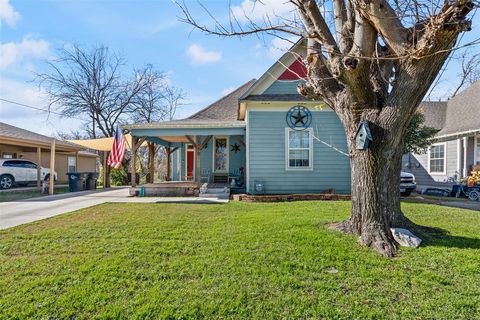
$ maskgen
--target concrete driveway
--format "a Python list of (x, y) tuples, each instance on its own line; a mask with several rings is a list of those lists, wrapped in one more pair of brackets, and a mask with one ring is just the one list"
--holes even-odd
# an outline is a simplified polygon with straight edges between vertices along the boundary
[(4, 229), (15, 226), (47, 218), (61, 214), (109, 202), (149, 203), (225, 203), (229, 200), (211, 198), (177, 198), (149, 197), (141, 198), (129, 196), (128, 188), (114, 188), (112, 189), (80, 192), (26, 199), (25, 200), (0, 203), (0, 229)]

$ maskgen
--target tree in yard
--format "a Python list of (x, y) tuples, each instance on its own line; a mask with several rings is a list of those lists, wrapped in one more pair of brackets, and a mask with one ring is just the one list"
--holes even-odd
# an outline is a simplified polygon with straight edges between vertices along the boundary
[(433, 136), (441, 130), (431, 127), (429, 127), (424, 124), (425, 120), (425, 115), (418, 110), (413, 116), (409, 123), (405, 133), (403, 148), (403, 153), (412, 153), (421, 154), (425, 153), (429, 146), (431, 146), (435, 141)]
[[(185, 104), (186, 94), (182, 89), (169, 85), (165, 78), (164, 74), (154, 70), (150, 65), (149, 72), (156, 80), (148, 83), (132, 101), (132, 120), (137, 123), (148, 123), (173, 120), (177, 110), (181, 106)], [(154, 183), (155, 161), (155, 155), (157, 155), (157, 159), (164, 159), (170, 150), (166, 147), (164, 149), (156, 148), (154, 143), (147, 141), (148, 159), (148, 168), (149, 178), (147, 182)], [(140, 161), (142, 171), (146, 171), (142, 161)], [(142, 151), (140, 150), (139, 155), (142, 156)]]
[(459, 79), (459, 83), (450, 97), (454, 97), (459, 91), (467, 86), (472, 84), (480, 79), (480, 55), (479, 53), (471, 55), (467, 49), (462, 55), (460, 59), (461, 61), (461, 70), (457, 75)]
[(77, 117), (81, 114), (89, 119), (87, 126), (89, 134), (92, 138), (102, 137), (112, 137), (115, 132), (115, 127), (130, 116), (132, 104), (132, 100), (150, 84), (158, 80), (155, 75), (151, 75), (151, 67), (147, 66), (141, 69), (134, 70), (134, 74), (129, 78), (124, 78), (120, 70), (124, 65), (123, 59), (110, 51), (108, 47), (102, 46), (93, 47), (88, 50), (82, 48), (75, 44), (71, 50), (66, 48), (59, 50), (57, 59), (47, 62), (50, 68), (49, 72), (35, 75), (39, 84), (46, 92), (49, 99), (50, 108), (56, 106), (58, 110), (65, 117)]
[[(396, 255), (397, 245), (390, 231), (390, 227), (403, 227), (419, 232), (423, 229), (416, 225), (403, 215), (400, 208), (399, 177), (405, 132), (420, 103), (455, 45), (459, 34), (472, 28), (467, 16), (475, 6), (473, 0), (428, 1), (344, 0), (318, 1), (312, 0), (291, 0), (287, 2), (295, 9), (296, 15), (292, 17), (266, 16), (263, 22), (256, 22), (245, 14), (243, 21), (230, 11), (230, 23), (222, 24), (214, 17), (211, 26), (201, 24), (192, 15), (184, 3), (178, 3), (183, 13), (182, 20), (207, 33), (222, 36), (241, 36), (263, 32), (276, 35), (289, 34), (307, 39), (307, 54), (305, 60), (308, 73), (306, 81), (298, 87), (298, 92), (308, 98), (323, 101), (335, 111), (343, 125), (347, 136), (351, 166), (352, 188), (352, 205), (350, 218), (335, 227), (339, 230), (357, 235), (360, 242), (388, 257)], [(362, 120), (368, 121), (373, 138), (367, 150), (357, 150), (355, 142), (356, 131)], [(256, 7), (264, 4), (260, 1), (255, 1)]]

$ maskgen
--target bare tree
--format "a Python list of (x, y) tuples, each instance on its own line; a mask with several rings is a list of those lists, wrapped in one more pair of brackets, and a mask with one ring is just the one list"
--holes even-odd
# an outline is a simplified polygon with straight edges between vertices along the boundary
[[(185, 92), (181, 89), (169, 85), (163, 73), (153, 70), (153, 66), (148, 66), (151, 80), (139, 93), (132, 101), (131, 113), (134, 122), (147, 123), (172, 120), (174, 118), (177, 108), (184, 104), (186, 96)], [(153, 183), (156, 165), (155, 158), (160, 159), (164, 159), (166, 154), (170, 151), (167, 146), (162, 150), (160, 147), (156, 148), (154, 142), (147, 142), (148, 156), (148, 182)], [(143, 164), (144, 161), (140, 161), (142, 172), (146, 171)], [(141, 150), (138, 155), (142, 155)]]
[[(295, 9), (296, 15), (292, 17), (266, 16), (261, 24), (247, 18), (246, 24), (230, 13), (230, 23), (222, 24), (209, 12), (213, 25), (209, 26), (198, 22), (191, 14), (185, 3), (178, 3), (183, 13), (182, 20), (207, 33), (223, 36), (243, 36), (255, 33), (284, 34), (293, 34), (307, 39), (307, 53), (305, 58), (308, 74), (305, 83), (298, 86), (298, 92), (308, 98), (323, 101), (336, 112), (344, 127), (347, 136), (351, 166), (352, 186), (352, 205), (350, 218), (335, 227), (339, 230), (359, 236), (359, 241), (388, 257), (394, 256), (398, 249), (390, 230), (392, 226), (412, 229), (419, 233), (425, 230), (404, 217), (400, 207), (399, 186), (403, 140), (407, 127), (426, 93), (453, 49), (461, 32), (470, 30), (471, 22), (466, 18), (475, 6), (473, 0), (429, 1), (341, 0), (322, 1), (308, 0), (289, 0), (289, 4)], [(366, 150), (357, 149), (355, 139), (357, 129), (362, 121), (368, 121), (374, 139)], [(260, 0), (255, 5), (264, 5)]]
[(468, 86), (479, 80), (480, 80), (480, 55), (479, 53), (471, 55), (469, 50), (465, 50), (460, 58), (461, 65), (461, 69), (457, 75), (458, 79), (459, 79), (459, 83), (453, 92), (451, 98), (457, 95), (458, 92)]
[(116, 125), (120, 122), (125, 121), (129, 114), (132, 101), (140, 92), (154, 80), (150, 76), (150, 67), (134, 70), (134, 75), (129, 79), (122, 78), (121, 69), (124, 65), (123, 59), (116, 54), (110, 52), (107, 46), (97, 46), (86, 50), (75, 44), (72, 49), (63, 48), (59, 50), (57, 59), (47, 62), (50, 68), (49, 72), (36, 75), (40, 86), (44, 88), (49, 98), (50, 107), (56, 106), (64, 117), (84, 115), (90, 119), (89, 134), (94, 138), (101, 136), (110, 137), (114, 135)]

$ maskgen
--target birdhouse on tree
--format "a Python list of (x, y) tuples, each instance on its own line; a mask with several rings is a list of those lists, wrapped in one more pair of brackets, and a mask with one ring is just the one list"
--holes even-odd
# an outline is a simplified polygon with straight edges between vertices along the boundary
[(366, 150), (368, 147), (370, 141), (373, 141), (373, 139), (369, 128), (368, 121), (364, 120), (362, 120), (357, 130), (356, 135), (356, 149), (359, 150)]

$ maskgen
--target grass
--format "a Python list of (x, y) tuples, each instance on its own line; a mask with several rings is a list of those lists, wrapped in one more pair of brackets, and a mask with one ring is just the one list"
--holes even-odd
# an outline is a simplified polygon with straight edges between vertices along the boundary
[[(0, 202), (4, 202), (13, 201), (23, 200), (35, 197), (39, 197), (49, 195), (44, 193), (43, 193), (39, 190), (7, 190), (9, 191), (4, 191), (0, 192)], [(55, 194), (62, 194), (68, 192), (68, 187), (55, 187)]]
[(355, 238), (328, 229), (326, 224), (348, 217), (349, 202), (235, 203), (225, 205), (151, 204), (106, 204), (0, 232), (0, 318), (151, 319), (227, 318), (236, 319), (322, 319), (480, 319), (480, 212), (423, 204), (403, 203), (404, 210), (416, 223), (448, 229), (448, 234), (440, 235), (416, 249), (402, 249), (397, 258), (389, 260), (364, 247), (358, 245)]

